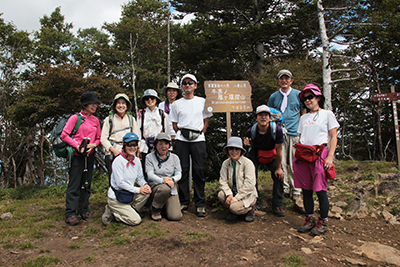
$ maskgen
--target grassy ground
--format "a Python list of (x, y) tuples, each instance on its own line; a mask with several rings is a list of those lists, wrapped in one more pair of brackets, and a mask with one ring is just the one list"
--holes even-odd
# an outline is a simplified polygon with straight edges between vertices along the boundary
[[(24, 266), (44, 266), (60, 264), (61, 258), (50, 256), (52, 249), (43, 249), (37, 241), (52, 237), (55, 232), (67, 231), (68, 227), (65, 223), (59, 223), (64, 221), (66, 184), (55, 187), (29, 185), (17, 188), (0, 191), (0, 214), (8, 212), (12, 213), (14, 219), (6, 221), (0, 221), (0, 247), (14, 253), (38, 249), (40, 256), (30, 257), (23, 260)], [(134, 240), (146, 240), (152, 237), (166, 237), (172, 234), (173, 230), (161, 227), (157, 223), (150, 221), (133, 228), (119, 223), (114, 223), (105, 228), (101, 223), (101, 212), (97, 212), (92, 220), (98, 223), (87, 225), (78, 237), (71, 236), (70, 240), (65, 244), (68, 250), (74, 250), (78, 251), (90, 240), (96, 239), (101, 248), (107, 248), (126, 245)], [(350, 161), (337, 163), (338, 186), (344, 186), (346, 181), (355, 175), (349, 171), (356, 163), (359, 167), (357, 173), (361, 180), (372, 181), (378, 179), (378, 173), (394, 173), (395, 163), (379, 162), (369, 163), (354, 162)], [(106, 202), (106, 193), (108, 185), (108, 177), (103, 174), (96, 174), (93, 179), (92, 186), (92, 195), (90, 201), (90, 206), (101, 211)], [(194, 229), (189, 229), (180, 233), (176, 241), (179, 246), (186, 246), (194, 242), (212, 240), (213, 236), (206, 232), (198, 231)], [(206, 194), (208, 209), (224, 210), (217, 198), (219, 183), (215, 181), (206, 183)], [(270, 187), (272, 183), (269, 173), (260, 172), (259, 179), (261, 198), (266, 200), (270, 197), (264, 189)], [(302, 266), (305, 262), (298, 254), (292, 254), (281, 258), (286, 266)], [(89, 264), (94, 264), (96, 257), (95, 253), (84, 256), (83, 261)], [(293, 209), (293, 203), (289, 199), (285, 201), (286, 209)], [(372, 201), (367, 205), (382, 205), (379, 200)], [(345, 197), (350, 198), (354, 197), (349, 191)], [(392, 214), (397, 215), (398, 210), (392, 208)], [(397, 203), (398, 199), (393, 198), (391, 203)]]

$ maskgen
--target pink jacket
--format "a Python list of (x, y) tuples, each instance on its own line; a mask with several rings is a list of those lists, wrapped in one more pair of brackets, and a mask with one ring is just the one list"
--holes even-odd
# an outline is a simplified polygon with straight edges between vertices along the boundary
[[(81, 123), (73, 139), (70, 135), (74, 128), (78, 119), (78, 115), (72, 115), (69, 119), (62, 132), (60, 138), (65, 142), (72, 147), (76, 149), (81, 143), (84, 138), (90, 138), (90, 143), (96, 143), (96, 146), (99, 146), (100, 142), (101, 132), (100, 122), (99, 122), (98, 118), (93, 115), (89, 116), (81, 110), (80, 113), (82, 118)], [(79, 155), (75, 150), (74, 154)], [(91, 153), (95, 152), (93, 150)]]

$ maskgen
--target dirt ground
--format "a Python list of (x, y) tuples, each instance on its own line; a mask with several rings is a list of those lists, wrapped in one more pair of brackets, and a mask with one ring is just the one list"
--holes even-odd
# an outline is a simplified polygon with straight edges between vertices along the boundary
[[(31, 249), (18, 250), (17, 248), (0, 248), (0, 266), (23, 266), (31, 259), (38, 257), (58, 257), (61, 261), (52, 265), (61, 266), (217, 266), (296, 266), (293, 261), (284, 261), (294, 254), (304, 259), (304, 266), (354, 266), (354, 259), (363, 262), (367, 266), (390, 266), (390, 265), (374, 261), (353, 252), (355, 248), (361, 246), (363, 241), (376, 242), (400, 249), (400, 225), (393, 226), (380, 219), (329, 220), (329, 233), (321, 238), (297, 233), (297, 229), (303, 222), (304, 216), (292, 210), (286, 210), (286, 217), (278, 218), (267, 209), (265, 215), (258, 215), (255, 222), (249, 223), (242, 221), (231, 223), (224, 221), (228, 211), (209, 208), (205, 218), (198, 218), (194, 213), (194, 206), (190, 207), (179, 222), (171, 222), (164, 219), (160, 222), (153, 222), (147, 215), (140, 226), (130, 227), (116, 223), (105, 227), (101, 225), (101, 216), (104, 206), (92, 206), (95, 217), (74, 227), (67, 226), (63, 221), (56, 222), (53, 227), (46, 228), (47, 236), (36, 240), (28, 240), (36, 246)], [(117, 228), (116, 234), (110, 236), (110, 229)], [(122, 241), (117, 244), (116, 240)]]

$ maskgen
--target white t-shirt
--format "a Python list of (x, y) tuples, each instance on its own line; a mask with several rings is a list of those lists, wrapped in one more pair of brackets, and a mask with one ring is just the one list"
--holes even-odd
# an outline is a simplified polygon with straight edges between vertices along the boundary
[[(174, 131), (172, 123), (169, 117), (168, 116), (170, 127), (170, 135), (172, 136), (176, 136), (176, 132)], [(164, 111), (165, 113), (165, 106), (166, 102), (164, 101), (160, 103), (158, 107), (160, 109)], [(170, 102), (169, 104), (169, 108), (170, 110), (172, 105)]]
[[(176, 101), (172, 104), (169, 116), (171, 122), (176, 122), (179, 129), (186, 127), (193, 127), (201, 131), (204, 126), (204, 119), (211, 117), (213, 113), (207, 113), (205, 110), (205, 98), (195, 96), (191, 99), (182, 98)], [(194, 142), (205, 141), (205, 137), (203, 133), (195, 140), (190, 141), (184, 138), (179, 130), (176, 136), (176, 140), (179, 140), (187, 142)]]
[(339, 124), (336, 119), (332, 111), (328, 110), (321, 109), (318, 113), (308, 113), (300, 117), (298, 132), (301, 134), (300, 143), (306, 145), (316, 145), (327, 144), (330, 138), (329, 134), (329, 130), (335, 128), (339, 128)]

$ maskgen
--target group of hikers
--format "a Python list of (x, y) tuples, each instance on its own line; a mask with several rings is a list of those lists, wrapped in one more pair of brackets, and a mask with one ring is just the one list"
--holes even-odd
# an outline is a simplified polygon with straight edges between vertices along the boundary
[[(194, 191), (193, 199), (196, 215), (200, 217), (206, 217), (205, 184), (204, 169), (207, 159), (205, 134), (211, 114), (205, 111), (205, 99), (194, 94), (199, 82), (193, 74), (185, 74), (180, 80), (180, 85), (170, 82), (162, 89), (166, 99), (163, 103), (154, 89), (145, 90), (142, 100), (146, 107), (138, 112), (137, 120), (129, 113), (133, 105), (126, 94), (116, 94), (109, 116), (105, 118), (101, 128), (99, 120), (93, 115), (100, 102), (95, 92), (89, 91), (82, 94), (81, 99), (82, 110), (69, 118), (61, 134), (61, 139), (74, 149), (74, 156), (71, 160), (69, 173), (70, 177), (66, 194), (66, 223), (73, 226), (94, 216), (89, 210), (90, 187), (94, 164), (94, 149), (101, 144), (106, 152), (106, 165), (109, 177), (108, 201), (101, 221), (105, 226), (114, 221), (136, 226), (141, 223), (141, 212), (144, 207), (149, 208), (151, 218), (155, 221), (161, 221), (163, 216), (172, 221), (180, 220), (184, 212), (188, 210), (190, 202), (190, 175)], [(298, 228), (299, 232), (321, 235), (326, 233), (329, 207), (327, 191), (328, 177), (333, 168), (333, 159), (337, 143), (337, 130), (339, 125), (332, 111), (323, 109), (324, 97), (317, 85), (309, 84), (301, 91), (292, 88), (293, 76), (289, 70), (281, 70), (276, 77), (281, 89), (270, 96), (267, 105), (257, 106), (255, 114), (255, 123), (246, 133), (244, 138), (230, 137), (223, 150), (229, 156), (222, 164), (220, 171), (218, 199), (229, 209), (228, 221), (242, 220), (252, 223), (255, 219), (255, 211), (259, 208), (258, 169), (262, 164), (270, 171), (273, 182), (272, 212), (279, 217), (286, 216), (283, 209), (284, 197), (290, 197), (305, 213), (305, 222)], [(317, 194), (320, 211), (318, 220), (314, 216), (313, 191)], [(284, 125), (275, 120), (277, 114), (283, 117)], [(73, 131), (79, 117), (81, 121), (78, 129)]]

